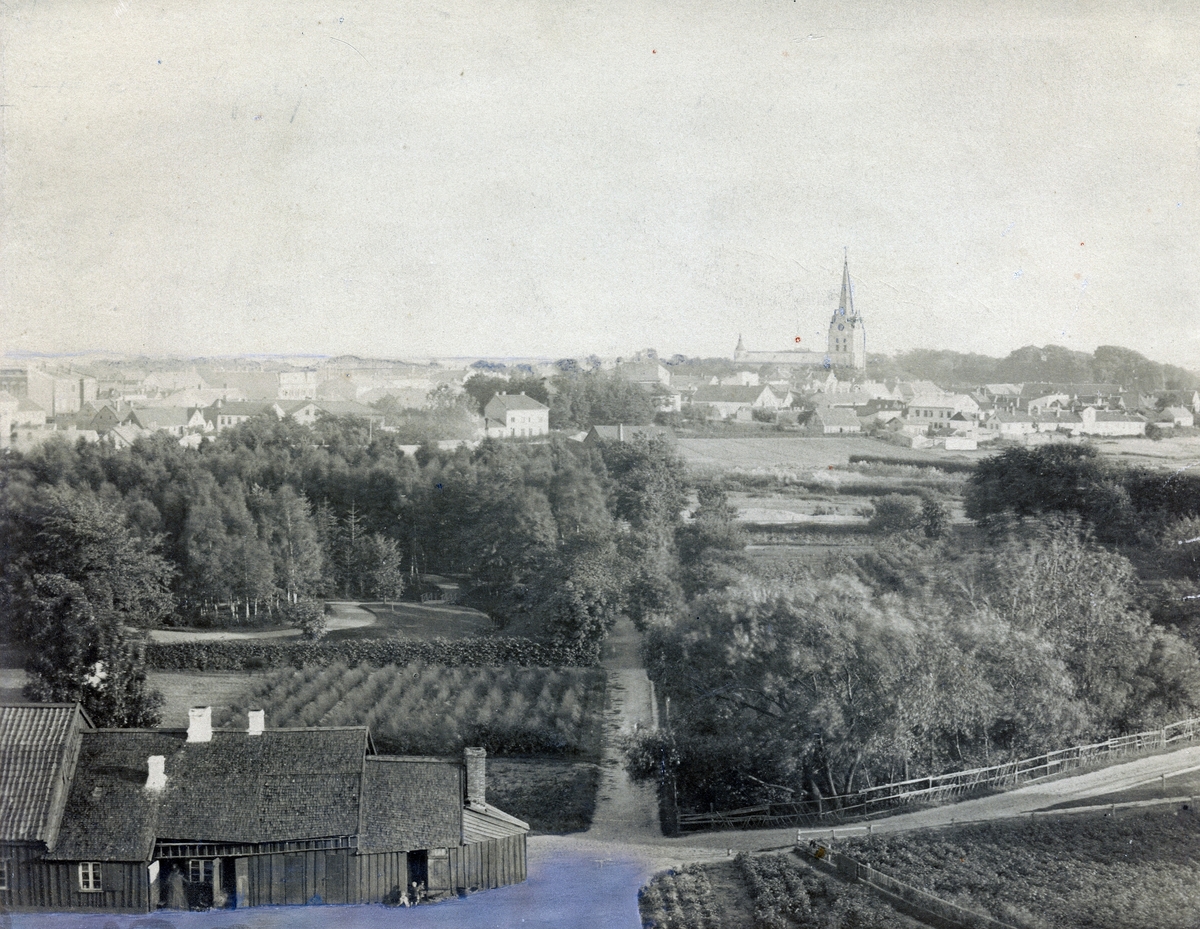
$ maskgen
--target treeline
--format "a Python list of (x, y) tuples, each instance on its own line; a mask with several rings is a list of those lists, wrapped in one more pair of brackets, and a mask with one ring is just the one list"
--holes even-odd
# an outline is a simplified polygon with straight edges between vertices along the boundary
[[(29, 615), (25, 597), (42, 574), (79, 575), (73, 556), (81, 536), (119, 543), (143, 556), (158, 598), (152, 607), (125, 610), (126, 622), (134, 627), (223, 616), (250, 623), (287, 618), (290, 607), (319, 597), (396, 598), (416, 573), (463, 576), (477, 601), (497, 618), (592, 653), (633, 588), (633, 612), (655, 609), (671, 600), (650, 579), (640, 554), (653, 551), (660, 520), (676, 519), (683, 500), (683, 465), (663, 442), (619, 445), (598, 452), (558, 438), (543, 444), (483, 442), (477, 449), (440, 453), (427, 447), (409, 458), (389, 433), (370, 433), (357, 421), (322, 420), (311, 428), (262, 416), (192, 450), (164, 437), (147, 437), (128, 450), (51, 441), (27, 456), (11, 455), (0, 466), (4, 490), (0, 511), (5, 596)], [(107, 590), (124, 591), (135, 572), (114, 577), (104, 553), (84, 572)]]
[(1091, 354), (1071, 350), (1060, 346), (1049, 345), (1043, 347), (1027, 346), (1014, 351), (1004, 358), (931, 349), (916, 349), (893, 356), (871, 356), (870, 365), (873, 376), (931, 380), (944, 386), (995, 383), (1107, 383), (1144, 391), (1197, 389), (1200, 385), (1200, 374), (1175, 366), (1151, 361), (1136, 351), (1116, 346), (1100, 346)]

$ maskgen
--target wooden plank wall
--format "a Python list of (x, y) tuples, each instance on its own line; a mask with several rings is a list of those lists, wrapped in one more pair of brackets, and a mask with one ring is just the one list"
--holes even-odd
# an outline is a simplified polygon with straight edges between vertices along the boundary
[(318, 899), (325, 904), (346, 904), (396, 902), (407, 884), (408, 865), (406, 852), (392, 852), (358, 855), (348, 848), (253, 856), (248, 857), (249, 906), (305, 904)]
[(9, 845), (0, 850), (10, 861), (10, 891), (0, 893), (0, 902), (7, 909), (46, 909), (58, 911), (84, 910), (116, 911), (145, 913), (157, 906), (150, 905), (151, 890), (146, 862), (103, 862), (101, 866), (102, 891), (84, 893), (78, 889), (78, 863), (40, 860), (41, 850), (31, 846)]
[(519, 834), (449, 849), (451, 878), (451, 887), (460, 892), (494, 888), (524, 881), (527, 875), (526, 866), (526, 835)]

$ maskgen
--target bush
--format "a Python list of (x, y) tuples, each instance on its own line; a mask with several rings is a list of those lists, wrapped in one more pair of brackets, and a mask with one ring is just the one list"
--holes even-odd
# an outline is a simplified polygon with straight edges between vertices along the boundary
[(295, 603), (286, 604), (281, 610), (284, 621), (299, 628), (303, 638), (309, 641), (316, 641), (323, 637), (327, 630), (327, 622), (323, 605), (313, 600), (301, 600)]
[(873, 501), (874, 513), (868, 525), (872, 530), (891, 533), (908, 531), (920, 527), (922, 522), (922, 502), (916, 497), (898, 494), (890, 494)]

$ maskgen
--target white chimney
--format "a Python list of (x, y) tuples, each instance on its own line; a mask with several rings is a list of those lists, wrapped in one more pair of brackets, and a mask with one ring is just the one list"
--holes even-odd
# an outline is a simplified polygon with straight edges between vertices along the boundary
[(469, 803), (486, 804), (486, 750), (480, 747), (466, 747), (464, 751), (464, 759), (466, 771), (466, 798)]
[(248, 726), (248, 736), (259, 736), (263, 734), (265, 727), (265, 710), (250, 710), (248, 714), (249, 723)]
[(164, 789), (166, 785), (165, 764), (165, 756), (157, 755), (148, 757), (148, 778), (145, 786), (147, 790), (154, 791), (160, 791)]
[(212, 738), (211, 707), (194, 707), (189, 709), (189, 724), (187, 734), (187, 742), (210, 742)]

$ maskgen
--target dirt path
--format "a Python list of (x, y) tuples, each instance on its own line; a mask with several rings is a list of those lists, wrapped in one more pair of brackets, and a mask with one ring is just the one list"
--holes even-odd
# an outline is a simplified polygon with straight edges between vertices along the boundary
[[(1070, 800), (1083, 800), (1157, 781), (1165, 774), (1168, 787), (1172, 775), (1185, 773), (1200, 764), (1200, 745), (1138, 759), (1095, 771), (1027, 786), (988, 797), (880, 818), (871, 822), (872, 831), (876, 833), (897, 832), (962, 823), (1014, 818), (1051, 807)], [(848, 825), (807, 830), (791, 828), (698, 833), (677, 838), (662, 837), (652, 843), (671, 850), (672, 854), (686, 856), (685, 848), (698, 852), (705, 850), (714, 857), (722, 857), (720, 851), (757, 851), (790, 847), (798, 837), (829, 837), (832, 829), (837, 836), (861, 835), (867, 831), (866, 825)]]
[(602, 777), (592, 826), (585, 835), (590, 840), (639, 844), (649, 844), (662, 837), (659, 825), (657, 795), (654, 786), (634, 784), (624, 771), (621, 744), (623, 738), (640, 729), (654, 729), (657, 723), (652, 687), (641, 662), (638, 634), (629, 620), (623, 617), (618, 623), (605, 646), (602, 663), (607, 675), (607, 699)]

